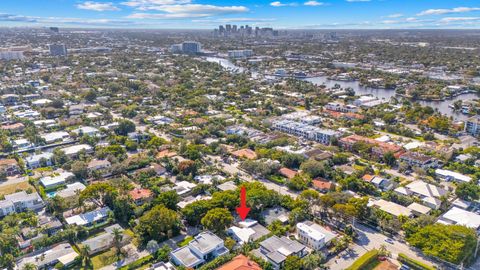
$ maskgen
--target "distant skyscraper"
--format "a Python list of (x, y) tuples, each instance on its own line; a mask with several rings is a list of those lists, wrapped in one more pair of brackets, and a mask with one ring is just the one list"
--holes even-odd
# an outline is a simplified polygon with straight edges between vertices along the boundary
[(50, 44), (49, 47), (50, 55), (53, 56), (67, 56), (67, 49), (65, 44)]
[(235, 32), (237, 32), (237, 25), (233, 25), (232, 31)]
[(231, 32), (231, 25), (230, 24), (226, 24), (226, 30), (227, 32)]
[(59, 28), (57, 27), (49, 27), (49, 29), (53, 32), (59, 33), (57, 32), (59, 32)]

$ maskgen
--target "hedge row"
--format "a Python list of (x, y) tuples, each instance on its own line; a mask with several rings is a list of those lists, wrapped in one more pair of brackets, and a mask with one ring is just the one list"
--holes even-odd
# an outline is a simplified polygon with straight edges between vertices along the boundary
[(140, 268), (140, 267), (145, 265), (148, 263), (149, 263), (154, 260), (154, 257), (151, 255), (147, 255), (149, 256), (144, 257), (133, 262), (127, 265), (121, 267), (120, 270), (131, 270)]
[(378, 250), (374, 249), (369, 251), (356, 260), (351, 266), (346, 269), (347, 270), (360, 270), (365, 269), (365, 267), (373, 261), (378, 259), (379, 254)]
[(435, 270), (435, 268), (422, 262), (415, 260), (402, 253), (399, 253), (397, 260), (401, 262), (416, 270)]

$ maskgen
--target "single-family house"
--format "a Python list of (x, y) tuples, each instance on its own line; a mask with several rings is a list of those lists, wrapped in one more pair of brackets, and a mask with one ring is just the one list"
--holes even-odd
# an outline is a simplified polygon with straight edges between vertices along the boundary
[[(122, 232), (123, 232), (123, 228), (117, 224), (115, 224), (104, 228), (104, 233), (98, 235), (94, 237), (88, 239), (80, 243), (83, 246), (87, 246), (90, 248), (89, 255), (92, 255), (106, 250), (110, 248), (114, 245), (114, 237), (113, 233), (116, 228)], [(126, 243), (127, 239), (127, 235), (123, 234), (122, 245)]]
[(474, 229), (478, 232), (480, 228), (480, 215), (454, 206), (440, 217), (437, 222), (439, 223), (453, 225), (462, 225)]
[(110, 208), (106, 207), (104, 207), (99, 209), (85, 213), (65, 218), (65, 221), (70, 225), (86, 226), (90, 226), (94, 224), (95, 222), (98, 223), (105, 221), (108, 217), (108, 212), (111, 212)]
[(278, 270), (278, 269), (282, 268), (287, 257), (293, 255), (297, 256), (301, 258), (305, 256), (308, 252), (306, 246), (296, 241), (283, 236), (281, 237), (273, 236), (261, 242), (260, 243), (260, 248), (254, 251), (254, 255), (263, 259), (271, 263), (274, 269)]
[(151, 201), (153, 198), (153, 193), (151, 190), (143, 188), (134, 188), (133, 190), (129, 191), (128, 195), (132, 198), (136, 205), (142, 205), (147, 202)]
[(40, 209), (44, 207), (44, 203), (39, 194), (35, 192), (28, 194), (24, 191), (19, 192), (3, 196), (5, 199), (0, 201), (0, 216), (4, 216), (14, 212), (22, 212), (26, 210), (30, 210), (35, 211)]
[(73, 263), (78, 255), (69, 243), (61, 243), (50, 248), (46, 250), (42, 249), (33, 253), (27, 255), (23, 257), (17, 261), (17, 269), (24, 269), (25, 265), (29, 264), (33, 264), (39, 269), (46, 269), (54, 266), (58, 263), (60, 263), (64, 266), (67, 267)]
[(25, 158), (25, 164), (28, 169), (36, 169), (36, 168), (52, 166), (53, 164), (53, 158), (54, 154), (50, 152), (43, 152), (45, 153), (31, 155)]
[(304, 221), (306, 222), (301, 222), (296, 224), (297, 234), (298, 238), (300, 242), (315, 250), (319, 250), (328, 245), (331, 241), (333, 239), (337, 236), (337, 234), (313, 222), (309, 221)]
[(80, 145), (75, 145), (67, 147), (61, 149), (68, 157), (72, 158), (78, 155), (81, 151), (85, 151), (87, 154), (93, 152), (93, 148), (89, 145), (85, 144), (78, 144)]
[(41, 185), (47, 190), (55, 188), (66, 184), (69, 179), (75, 177), (74, 173), (68, 172), (62, 172), (56, 175), (43, 177), (40, 180)]
[(0, 159), (0, 171), (4, 173), (8, 176), (12, 176), (16, 175), (20, 173), (20, 168), (17, 161), (14, 159)]
[(216, 269), (217, 270), (262, 270), (262, 269), (259, 264), (242, 254), (240, 254), (233, 258), (228, 262)]
[(225, 248), (223, 240), (211, 232), (209, 231), (205, 231), (194, 237), (194, 239), (186, 246), (179, 248), (175, 250), (170, 253), (171, 259), (176, 265), (183, 266), (189, 268), (195, 268), (219, 256), (225, 255), (229, 252), (227, 248)]

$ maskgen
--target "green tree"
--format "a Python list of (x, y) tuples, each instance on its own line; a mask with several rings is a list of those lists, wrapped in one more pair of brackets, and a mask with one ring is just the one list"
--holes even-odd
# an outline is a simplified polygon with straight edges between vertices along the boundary
[(301, 164), (300, 168), (304, 173), (309, 175), (312, 178), (320, 177), (325, 175), (325, 170), (324, 163), (322, 162), (317, 161), (313, 159), (309, 159)]
[(162, 192), (162, 193), (158, 195), (154, 202), (157, 206), (157, 204), (161, 204), (172, 210), (177, 210), (177, 205), (180, 200), (180, 196), (178, 195), (176, 191), (172, 190), (170, 191)]
[(80, 248), (80, 254), (79, 254), (81, 258), (82, 265), (86, 268), (86, 267), (90, 266), (91, 262), (90, 254), (91, 248), (87, 245), (85, 245)]
[(288, 187), (293, 190), (300, 191), (307, 189), (310, 185), (311, 184), (311, 180), (310, 176), (303, 174), (296, 174), (292, 179), (291, 178), (287, 184)]
[(123, 238), (123, 234), (121, 230), (118, 228), (114, 228), (112, 232), (113, 240), (113, 244), (116, 250), (116, 253), (118, 257), (121, 255), (121, 251)]
[(88, 176), (88, 167), (87, 163), (83, 161), (77, 160), (72, 163), (71, 168), (72, 173), (74, 173), (77, 178), (80, 179), (86, 179)]
[(166, 239), (172, 236), (177, 234), (179, 230), (181, 225), (181, 221), (178, 215), (175, 211), (169, 209), (162, 205), (158, 205), (153, 208), (149, 211), (144, 214), (139, 220), (138, 224), (135, 228), (138, 234), (142, 237), (144, 241), (151, 239), (159, 241)]
[(96, 92), (94, 90), (90, 90), (86, 92), (84, 96), (85, 100), (86, 100), (90, 102), (94, 102), (97, 96)]
[(67, 207), (66, 203), (64, 198), (59, 196), (55, 196), (53, 197), (48, 199), (47, 202), (47, 210), (52, 213), (53, 213), (58, 216), (59, 214), (60, 216)]
[(182, 213), (186, 219), (187, 223), (193, 226), (198, 225), (209, 210), (213, 208), (211, 202), (207, 200), (200, 200), (187, 205), (183, 210), (182, 208)]
[(304, 257), (302, 260), (303, 269), (308, 270), (313, 270), (319, 268), (319, 267), (324, 260), (325, 259), (323, 255), (320, 253), (314, 252)]
[(422, 250), (423, 253), (430, 256), (434, 256), (455, 264), (459, 264), (465, 260), (466, 263), (473, 258), (474, 252), (476, 247), (477, 237), (476, 232), (472, 229), (458, 225), (447, 225), (437, 223), (421, 228), (416, 232), (407, 237), (409, 244)]
[(480, 187), (479, 185), (474, 183), (475, 182), (470, 182), (466, 183), (460, 183), (455, 191), (455, 193), (459, 198), (470, 201), (478, 200), (480, 196)]
[(104, 207), (107, 203), (112, 202), (116, 194), (116, 190), (109, 184), (105, 182), (98, 182), (100, 183), (95, 183), (87, 186), (80, 194), (79, 198), (80, 202), (89, 201), (96, 203), (100, 207)]
[(165, 244), (162, 247), (156, 251), (155, 256), (158, 261), (160, 261), (167, 262), (169, 258), (169, 255), (172, 249), (171, 249), (169, 245)]
[(118, 135), (124, 136), (128, 135), (128, 133), (134, 132), (136, 128), (135, 124), (131, 121), (127, 120), (120, 120), (119, 123), (118, 127), (115, 128), (115, 133)]
[(206, 228), (209, 230), (213, 231), (215, 233), (223, 233), (226, 228), (231, 225), (233, 221), (233, 217), (230, 212), (226, 209), (222, 208), (215, 208), (210, 210), (206, 213), (206, 214), (201, 220), (201, 224)]
[(302, 261), (299, 257), (294, 255), (291, 255), (286, 258), (284, 266), (284, 270), (301, 270), (303, 269), (303, 265)]
[(23, 266), (22, 270), (37, 270), (38, 268), (35, 264), (31, 263), (27, 263)]
[(383, 161), (389, 166), (394, 166), (396, 163), (396, 158), (393, 152), (389, 151), (390, 152), (385, 153), (383, 157)]

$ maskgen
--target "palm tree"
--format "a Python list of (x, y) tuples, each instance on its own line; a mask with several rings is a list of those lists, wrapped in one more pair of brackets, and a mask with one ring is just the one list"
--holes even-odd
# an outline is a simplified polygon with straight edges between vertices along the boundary
[(38, 268), (35, 264), (31, 263), (27, 263), (23, 266), (22, 270), (37, 270)]
[(114, 242), (114, 246), (115, 246), (117, 252), (117, 256), (119, 256), (121, 253), (122, 242), (123, 238), (123, 234), (119, 228), (114, 228), (112, 232)]
[(81, 246), (80, 253), (82, 264), (85, 268), (89, 265), (91, 261), (89, 252), (90, 254), (91, 248), (87, 245)]

